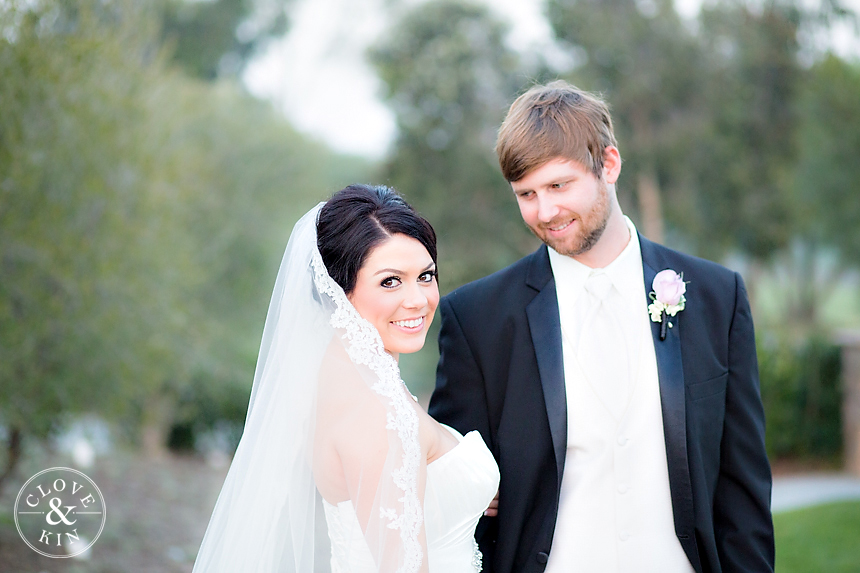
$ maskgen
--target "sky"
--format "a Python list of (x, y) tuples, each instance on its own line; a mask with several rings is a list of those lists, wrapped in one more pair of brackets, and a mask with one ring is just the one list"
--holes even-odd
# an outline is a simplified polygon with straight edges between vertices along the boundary
[[(249, 90), (256, 96), (273, 101), (299, 130), (324, 142), (337, 151), (377, 159), (383, 157), (396, 134), (395, 118), (381, 100), (381, 83), (364, 57), (365, 49), (379, 38), (388, 25), (383, 7), (387, 0), (297, 0), (292, 4), (290, 32), (282, 39), (272, 42), (268, 49), (249, 64), (243, 79)], [(544, 0), (478, 0), (485, 3), (500, 17), (510, 23), (511, 31), (507, 41), (510, 47), (522, 53), (540, 52), (562, 69), (565, 65), (565, 57), (552, 42), (552, 32), (543, 14)], [(847, 27), (835, 30), (824, 42), (832, 42), (840, 55), (860, 57), (860, 42)], [(677, 10), (685, 18), (694, 19), (703, 0), (675, 0)], [(846, 0), (848, 4), (860, 13), (860, 0)]]
[[(265, 54), (251, 62), (243, 78), (250, 91), (260, 97), (273, 100), (298, 129), (321, 139), (338, 151), (376, 158), (382, 157), (396, 134), (394, 116), (380, 100), (380, 81), (364, 58), (364, 50), (377, 40), (388, 24), (382, 8), (386, 0), (297, 0), (293, 6), (290, 31), (284, 39), (274, 42)], [(494, 12), (511, 23), (510, 46), (520, 51), (535, 49), (552, 52), (551, 29), (542, 14), (542, 0), (494, 0), (486, 2)]]

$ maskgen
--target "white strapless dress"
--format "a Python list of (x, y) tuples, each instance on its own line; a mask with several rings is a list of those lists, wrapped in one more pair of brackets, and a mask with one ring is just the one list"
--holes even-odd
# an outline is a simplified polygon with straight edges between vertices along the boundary
[[(450, 427), (445, 426), (460, 441), (454, 448), (428, 465), (424, 503), (425, 530), (430, 573), (475, 573), (481, 571), (480, 561), (481, 556), (474, 538), (475, 527), (497, 491), (500, 477), (497, 464), (478, 431), (472, 431), (463, 436)], [(358, 520), (351, 501), (340, 502), (335, 506), (323, 500), (332, 551), (331, 565), (333, 573), (372, 573), (376, 571), (375, 563), (358, 524)]]

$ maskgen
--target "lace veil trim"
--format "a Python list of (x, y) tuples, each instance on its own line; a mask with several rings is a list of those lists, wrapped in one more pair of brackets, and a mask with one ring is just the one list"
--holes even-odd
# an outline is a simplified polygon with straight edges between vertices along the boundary
[(394, 507), (380, 508), (380, 517), (389, 521), (388, 527), (399, 531), (405, 554), (404, 564), (399, 571), (405, 573), (419, 571), (423, 558), (423, 553), (419, 537), (423, 516), (422, 506), (418, 496), (418, 477), (421, 455), (418, 434), (418, 417), (402, 388), (403, 384), (396, 360), (385, 351), (378, 331), (360, 315), (347, 298), (343, 290), (329, 275), (317, 249), (313, 249), (311, 262), (316, 288), (334, 301), (336, 308), (329, 321), (333, 327), (344, 331), (342, 337), (347, 343), (346, 347), (350, 359), (356, 364), (367, 366), (379, 378), (372, 388), (380, 396), (388, 399), (391, 410), (388, 414), (386, 428), (397, 432), (403, 447), (402, 465), (393, 471), (392, 481), (403, 493), (403, 513), (399, 515)]

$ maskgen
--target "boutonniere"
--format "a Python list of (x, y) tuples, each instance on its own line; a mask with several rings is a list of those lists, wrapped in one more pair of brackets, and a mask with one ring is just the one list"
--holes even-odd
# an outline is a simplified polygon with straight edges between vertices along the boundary
[(652, 291), (648, 295), (653, 302), (647, 307), (652, 321), (661, 324), (660, 335), (660, 341), (665, 340), (667, 333), (667, 328), (672, 326), (666, 315), (673, 317), (679, 312), (684, 310), (686, 300), (684, 295), (686, 291), (686, 284), (683, 279), (683, 274), (679, 274), (669, 268), (658, 273), (652, 283)]

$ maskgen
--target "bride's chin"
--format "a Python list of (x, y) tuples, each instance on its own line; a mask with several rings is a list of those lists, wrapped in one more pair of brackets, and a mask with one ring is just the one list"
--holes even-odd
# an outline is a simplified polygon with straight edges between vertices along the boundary
[(392, 351), (401, 354), (410, 354), (415, 353), (421, 350), (425, 344), (426, 338), (426, 333), (419, 339), (421, 340), (399, 341), (401, 343), (391, 345), (390, 350), (386, 344), (386, 350)]

